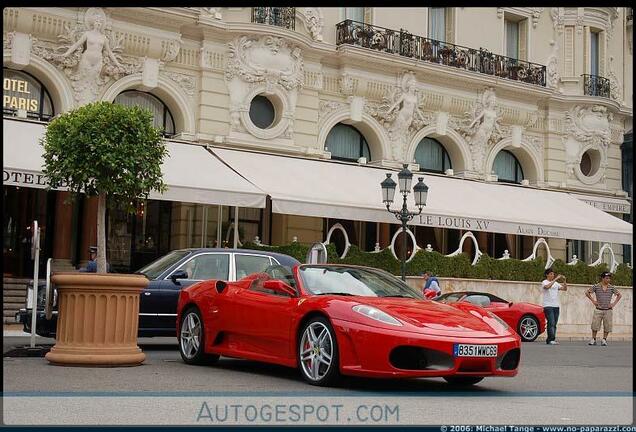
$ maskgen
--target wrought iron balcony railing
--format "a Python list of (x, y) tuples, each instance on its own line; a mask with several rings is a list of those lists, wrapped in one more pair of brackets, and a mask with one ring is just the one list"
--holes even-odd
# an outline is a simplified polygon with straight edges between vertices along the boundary
[(611, 93), (610, 86), (610, 81), (606, 78), (601, 76), (586, 74), (581, 75), (584, 79), (584, 94), (591, 96), (598, 96), (603, 97), (610, 98)]
[(252, 7), (252, 22), (255, 23), (272, 25), (292, 30), (295, 29), (295, 7)]
[(452, 44), (411, 34), (403, 30), (397, 31), (350, 20), (346, 20), (337, 24), (337, 45), (348, 44), (426, 61), (455, 67), (470, 71), (491, 75), (541, 86), (546, 86), (546, 66), (494, 54), (487, 50), (470, 48)]

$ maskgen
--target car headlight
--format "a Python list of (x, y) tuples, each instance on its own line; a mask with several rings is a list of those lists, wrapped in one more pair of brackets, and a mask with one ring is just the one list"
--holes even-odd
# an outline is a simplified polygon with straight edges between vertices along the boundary
[(403, 326), (397, 319), (386, 313), (380, 310), (370, 306), (364, 305), (355, 305), (352, 309), (356, 312), (375, 320), (386, 324), (398, 326)]

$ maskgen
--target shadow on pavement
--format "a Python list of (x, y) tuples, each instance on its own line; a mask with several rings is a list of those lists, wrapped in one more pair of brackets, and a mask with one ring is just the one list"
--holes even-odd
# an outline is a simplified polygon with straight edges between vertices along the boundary
[[(342, 376), (339, 385), (326, 390), (340, 389), (374, 393), (380, 392), (395, 393), (420, 393), (424, 392), (447, 393), (468, 392), (474, 394), (504, 395), (505, 391), (492, 390), (488, 387), (488, 378), (476, 385), (468, 386), (451, 385), (441, 379), (421, 378), (388, 379)], [(207, 367), (215, 368), (292, 380), (298, 382), (304, 382), (298, 369), (246, 360), (226, 358), (222, 357), (218, 363)], [(317, 388), (307, 384), (312, 389)]]

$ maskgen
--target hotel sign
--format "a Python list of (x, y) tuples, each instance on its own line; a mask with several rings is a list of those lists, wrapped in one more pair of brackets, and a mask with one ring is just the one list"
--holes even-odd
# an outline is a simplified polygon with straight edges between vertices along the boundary
[(614, 213), (618, 213), (629, 214), (632, 206), (628, 203), (623, 203), (611, 201), (607, 201), (586, 199), (578, 198), (582, 201), (596, 208), (606, 212)]
[(27, 81), (19, 79), (7, 78), (3, 78), (3, 108), (17, 109), (33, 112), (39, 112), (39, 98), (32, 98), (30, 83)]
[[(47, 177), (41, 172), (36, 172), (32, 171), (7, 168), (3, 168), (3, 185), (8, 185), (22, 187), (40, 188), (41, 189), (49, 187)], [(64, 185), (54, 189), (59, 190), (67, 190), (66, 185)]]

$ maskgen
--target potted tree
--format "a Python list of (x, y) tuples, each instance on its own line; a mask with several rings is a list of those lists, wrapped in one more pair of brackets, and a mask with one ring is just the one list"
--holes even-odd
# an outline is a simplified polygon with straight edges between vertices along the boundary
[(58, 290), (58, 318), (56, 344), (45, 357), (54, 364), (97, 365), (133, 365), (142, 363), (145, 357), (137, 345), (138, 314), (140, 292), (147, 286), (148, 280), (142, 275), (107, 274), (106, 253), (106, 205), (121, 205), (133, 212), (136, 201), (147, 197), (152, 190), (164, 191), (166, 186), (162, 178), (161, 165), (167, 153), (161, 130), (154, 128), (152, 114), (148, 110), (105, 102), (95, 102), (63, 114), (51, 121), (41, 142), (44, 147), (44, 171), (52, 188), (64, 185), (72, 192), (98, 197), (97, 226), (97, 273), (56, 273), (52, 279)]

